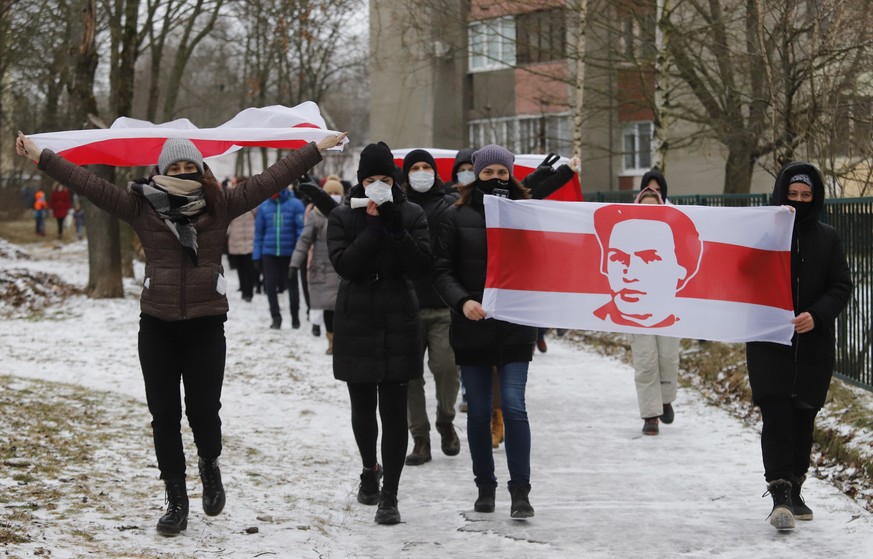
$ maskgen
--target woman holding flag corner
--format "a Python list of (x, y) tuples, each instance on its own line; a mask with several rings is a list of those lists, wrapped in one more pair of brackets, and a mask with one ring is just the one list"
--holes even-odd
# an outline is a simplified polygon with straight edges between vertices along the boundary
[(279, 191), (321, 161), (321, 152), (341, 144), (346, 133), (339, 133), (305, 145), (233, 189), (223, 193), (197, 147), (190, 140), (178, 138), (165, 140), (155, 169), (150, 177), (133, 182), (124, 190), (47, 149), (40, 149), (30, 138), (20, 133), (15, 145), (17, 153), (36, 162), (42, 171), (114, 216), (129, 222), (141, 240), (147, 261), (140, 310), (139, 352), (159, 469), (166, 488), (168, 508), (157, 524), (157, 531), (169, 536), (186, 529), (189, 509), (185, 475), (186, 465), (180, 430), (182, 406), (178, 383), (184, 382), (186, 411), (198, 449), (204, 513), (213, 516), (221, 513), (226, 500), (217, 459), (222, 450), (220, 410), (226, 351), (224, 329), (228, 308), (221, 260), (229, 222)]
[(795, 316), (793, 321), (795, 333), (789, 345), (761, 342), (747, 342), (747, 361), (753, 401), (760, 409), (763, 422), (761, 441), (765, 480), (773, 502), (770, 523), (779, 530), (793, 529), (796, 520), (812, 520), (814, 512), (802, 501), (801, 490), (809, 467), (815, 417), (825, 402), (835, 363), (834, 321), (848, 303), (853, 286), (849, 268), (837, 230), (817, 220), (824, 206), (825, 189), (821, 174), (815, 166), (801, 161), (785, 165), (777, 177), (771, 200), (772, 205), (789, 205), (796, 211), (791, 249), (791, 284)]
[(466, 391), (468, 406), (468, 440), (478, 494), (473, 508), (478, 512), (494, 512), (497, 481), (494, 464), (491, 435), (492, 369), (496, 366), (499, 377), (506, 438), (506, 453), (510, 476), (508, 487), (511, 497), (511, 517), (521, 519), (534, 516), (534, 510), (529, 501), (531, 436), (525, 401), (525, 390), (529, 365), (537, 335), (536, 328), (488, 318), (481, 304), (484, 290), (487, 264), (487, 244), (484, 209), (485, 195), (504, 194), (513, 200), (530, 198), (529, 191), (511, 175), (515, 156), (502, 146), (492, 144), (483, 147), (471, 156), (476, 180), (459, 188), (460, 200), (445, 212), (438, 229), (433, 284), (452, 312), (450, 340)]

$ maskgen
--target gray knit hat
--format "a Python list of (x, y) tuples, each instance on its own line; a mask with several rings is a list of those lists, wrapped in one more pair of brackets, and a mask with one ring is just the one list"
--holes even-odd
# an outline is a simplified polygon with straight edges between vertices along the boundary
[(189, 161), (195, 164), (201, 176), (204, 172), (203, 159), (202, 154), (190, 140), (182, 138), (169, 138), (164, 144), (158, 162), (158, 170), (160, 175), (165, 175), (168, 169), (171, 165), (180, 161)]
[(472, 160), (474, 174), (478, 177), (481, 170), (493, 164), (500, 164), (506, 167), (512, 175), (515, 156), (505, 148), (495, 144), (488, 144), (472, 154)]

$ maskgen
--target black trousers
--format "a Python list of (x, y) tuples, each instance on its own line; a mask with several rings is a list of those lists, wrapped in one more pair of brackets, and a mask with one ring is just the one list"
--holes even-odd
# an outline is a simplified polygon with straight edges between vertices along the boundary
[(357, 383), (347, 382), (351, 403), (352, 427), (364, 468), (369, 468), (378, 463), (376, 449), (379, 430), (376, 415), (377, 404), (383, 428), (381, 447), (383, 471), (383, 488), (396, 494), (398, 489), (408, 444), (407, 411), (407, 383), (390, 382), (376, 383)]
[(323, 313), (326, 332), (333, 333), (333, 322), (335, 310), (324, 310)]
[(227, 255), (231, 266), (236, 268), (239, 280), (240, 288), (243, 297), (250, 300), (253, 296), (256, 272), (250, 253), (248, 254), (241, 254)]
[(818, 410), (804, 405), (789, 397), (769, 396), (758, 402), (762, 414), (763, 422), (761, 442), (766, 481), (770, 482), (779, 479), (789, 480), (793, 477), (800, 477), (806, 474), (809, 467), (813, 436), (814, 421)]
[(214, 459), (221, 454), (221, 422), (219, 414), (226, 353), (224, 326), (226, 315), (213, 316), (179, 321), (164, 321), (146, 314), (141, 314), (139, 337), (139, 353), (144, 380), (148, 407), (151, 414), (155, 450), (162, 478), (185, 475), (186, 465), (181, 434), (182, 402), (180, 392), (180, 381), (184, 386), (186, 415), (193, 433), (199, 456), (206, 460)]
[(272, 319), (282, 319), (278, 297), (278, 293), (283, 292), (287, 287), (289, 291), (290, 310), (292, 316), (297, 316), (299, 309), (299, 288), (295, 276), (292, 284), (289, 279), (290, 256), (282, 257), (263, 255), (262, 260), (264, 289), (267, 295)]

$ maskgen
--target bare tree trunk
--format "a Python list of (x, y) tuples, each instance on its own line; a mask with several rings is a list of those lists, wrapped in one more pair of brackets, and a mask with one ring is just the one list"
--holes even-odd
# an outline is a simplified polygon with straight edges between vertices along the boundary
[(583, 127), (584, 93), (585, 69), (586, 29), (588, 14), (588, 0), (579, 0), (578, 13), (577, 45), (576, 46), (576, 76), (574, 110), (573, 122), (574, 126), (573, 135), (573, 155), (581, 155), (583, 152), (583, 139), (582, 135)]
[[(71, 22), (73, 42), (71, 48), (71, 58), (73, 69), (72, 81), (69, 87), (71, 106), (71, 121), (78, 123), (79, 129), (92, 127), (88, 118), (88, 114), (97, 115), (97, 105), (94, 93), (94, 79), (98, 58), (96, 43), (97, 16), (95, 0), (80, 0), (71, 6)], [(96, 298), (123, 297), (117, 219), (87, 203), (83, 203), (88, 225), (89, 273), (87, 289), (90, 296)], [(114, 180), (114, 168), (94, 165), (94, 172), (108, 180)]]
[(750, 192), (754, 166), (756, 159), (752, 151), (746, 144), (735, 146), (728, 146), (728, 157), (725, 166), (724, 193), (729, 194), (738, 194), (742, 193), (746, 194)]
[(669, 76), (668, 49), (666, 45), (668, 38), (665, 34), (662, 20), (669, 17), (669, 0), (656, 0), (656, 17), (655, 40), (656, 55), (655, 62), (655, 84), (653, 109), (654, 117), (654, 130), (652, 150), (652, 165), (666, 173), (666, 162), (669, 146), (668, 142), (669, 132), (669, 93), (670, 89)]

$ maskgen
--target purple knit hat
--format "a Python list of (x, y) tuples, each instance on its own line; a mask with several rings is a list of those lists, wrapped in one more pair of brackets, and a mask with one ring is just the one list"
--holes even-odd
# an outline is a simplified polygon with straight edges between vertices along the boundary
[(472, 154), (473, 172), (478, 177), (481, 170), (493, 164), (500, 164), (506, 167), (512, 175), (515, 156), (505, 148), (495, 144), (488, 144)]

